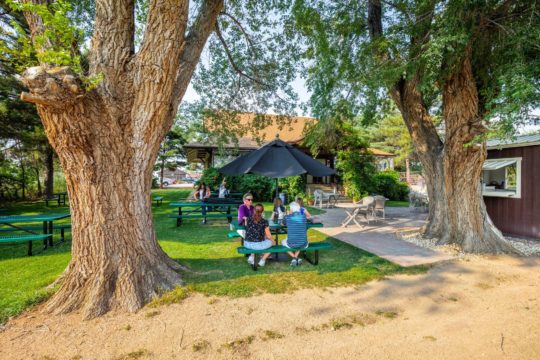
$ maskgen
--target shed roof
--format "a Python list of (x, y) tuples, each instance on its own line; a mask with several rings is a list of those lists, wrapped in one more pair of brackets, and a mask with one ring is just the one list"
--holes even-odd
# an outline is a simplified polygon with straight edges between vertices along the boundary
[(540, 145), (540, 134), (533, 135), (526, 135), (518, 136), (512, 139), (491, 139), (487, 141), (487, 146), (488, 150), (505, 148), (518, 147), (531, 146), (536, 145)]

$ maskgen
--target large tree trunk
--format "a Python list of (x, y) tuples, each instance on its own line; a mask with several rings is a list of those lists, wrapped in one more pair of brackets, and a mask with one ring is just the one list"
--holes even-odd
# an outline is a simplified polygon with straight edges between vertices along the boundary
[(465, 56), (463, 63), (446, 79), (443, 91), (443, 113), (445, 121), (446, 135), (444, 153), (444, 177), (445, 185), (444, 192), (448, 205), (448, 222), (450, 231), (447, 236), (441, 238), (439, 243), (448, 244), (458, 244), (465, 252), (482, 253), (495, 253), (516, 252), (504, 238), (500, 231), (493, 224), (486, 210), (481, 191), (481, 185), (480, 181), (483, 163), (487, 155), (485, 142), (480, 142), (474, 138), (484, 133), (488, 130), (483, 124), (478, 109), (478, 95), (469, 57)]
[(475, 137), (486, 131), (478, 114), (476, 89), (469, 62), (465, 61), (456, 73), (446, 80), (443, 101), (446, 137), (444, 143), (440, 139), (422, 99), (417, 79), (403, 80), (390, 92), (401, 112), (408, 128), (418, 157), (423, 166), (429, 200), (429, 215), (422, 236), (438, 239), (438, 244), (456, 244), (466, 252), (481, 253), (503, 253), (516, 252), (493, 224), (486, 211), (481, 192), (480, 177), (486, 154), (485, 144), (472, 143)]
[[(390, 90), (390, 95), (398, 107), (409, 130), (416, 153), (423, 166), (429, 200), (429, 215), (424, 231), (424, 236), (438, 239), (438, 244), (458, 244), (464, 251), (482, 253), (516, 252), (503, 237), (493, 224), (486, 211), (480, 188), (480, 176), (486, 155), (485, 144), (476, 144), (475, 137), (485, 132), (478, 110), (479, 101), (470, 61), (471, 46), (464, 55), (464, 62), (453, 68), (449, 77), (441, 81), (443, 89), (443, 105), (445, 125), (445, 139), (443, 144), (436, 130), (420, 90), (420, 82), (424, 70), (420, 64), (415, 75), (400, 79)], [(372, 41), (378, 41), (383, 33), (381, 0), (369, 0), (368, 5), (368, 26)], [(415, 58), (429, 39), (430, 26), (425, 26), (423, 30), (411, 38), (411, 57)], [(416, 8), (424, 24), (430, 24), (434, 12), (435, 2), (428, 2)], [(388, 61), (389, 53), (376, 51), (375, 55), (383, 61)]]
[(45, 148), (45, 169), (46, 167), (44, 184), (45, 194), (46, 197), (52, 197), (54, 190), (54, 150), (48, 143)]
[[(205, 0), (191, 28), (187, 31), (189, 1), (150, 1), (145, 36), (138, 53), (134, 54), (134, 0), (97, 0), (95, 26), (90, 57), (90, 74), (101, 74), (103, 79), (94, 90), (84, 90), (79, 79), (66, 68), (52, 68), (45, 64), (27, 70), (22, 77), (30, 93), (21, 94), (22, 99), (36, 104), (48, 138), (60, 160), (66, 179), (72, 218), (72, 260), (59, 281), (60, 289), (47, 304), (47, 309), (60, 314), (81, 308), (87, 318), (98, 316), (111, 309), (137, 310), (160, 292), (182, 283), (180, 275), (176, 271), (180, 266), (163, 252), (157, 241), (153, 226), (150, 197), (152, 169), (156, 159), (160, 143), (171, 126), (179, 104), (188, 85), (205, 43), (214, 28), (217, 17), (223, 6), (223, 0)], [(34, 39), (44, 31), (43, 21), (36, 13), (24, 12)]]
[[(47, 134), (54, 145), (63, 167), (70, 199), (73, 228), (72, 260), (62, 278), (62, 286), (48, 304), (48, 308), (57, 312), (71, 311), (82, 307), (87, 317), (94, 317), (114, 308), (122, 308), (132, 311), (139, 308), (160, 291), (169, 289), (181, 283), (180, 275), (174, 270), (180, 266), (167, 257), (157, 243), (152, 221), (150, 197), (152, 162), (147, 162), (145, 167), (141, 168), (137, 159), (151, 157), (156, 145), (143, 143), (133, 147), (128, 127), (121, 126), (122, 121), (116, 121), (106, 112), (102, 102), (96, 96), (87, 96), (84, 101), (62, 111), (55, 113), (40, 107), (39, 114), (45, 125)], [(59, 138), (54, 134), (70, 134)], [(69, 121), (62, 121), (63, 117), (69, 117)]]

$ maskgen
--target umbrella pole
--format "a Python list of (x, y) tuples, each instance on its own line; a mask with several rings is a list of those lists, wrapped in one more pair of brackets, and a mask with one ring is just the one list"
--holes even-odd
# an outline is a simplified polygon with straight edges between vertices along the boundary
[(276, 196), (274, 197), (279, 198), (278, 182), (278, 178), (276, 178)]

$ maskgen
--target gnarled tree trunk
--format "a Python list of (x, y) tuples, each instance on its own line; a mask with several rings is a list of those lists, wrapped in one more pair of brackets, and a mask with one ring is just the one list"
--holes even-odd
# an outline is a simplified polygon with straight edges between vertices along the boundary
[[(81, 80), (67, 68), (55, 68), (43, 64), (24, 73), (23, 79), (30, 92), (21, 94), (22, 99), (36, 104), (48, 138), (59, 158), (66, 178), (72, 218), (72, 260), (60, 280), (60, 288), (47, 305), (47, 309), (59, 313), (82, 309), (87, 318), (98, 316), (111, 309), (137, 310), (161, 291), (170, 289), (182, 282), (177, 270), (180, 266), (164, 253), (157, 242), (152, 220), (150, 196), (152, 167), (156, 159), (160, 143), (169, 129), (207, 39), (213, 30), (217, 17), (223, 6), (223, 0), (208, 0), (203, 3), (191, 28), (187, 28), (189, 1), (151, 1), (144, 40), (138, 53), (134, 54), (134, 0), (97, 0), (96, 5), (96, 19), (90, 59), (90, 75), (102, 74), (103, 79), (95, 89), (87, 91), (81, 85)], [(43, 33), (43, 23), (36, 13), (24, 13), (34, 36)]]

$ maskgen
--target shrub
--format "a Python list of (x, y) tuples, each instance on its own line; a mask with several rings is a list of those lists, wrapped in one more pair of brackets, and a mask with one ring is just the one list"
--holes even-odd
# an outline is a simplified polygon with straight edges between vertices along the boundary
[[(306, 185), (306, 175), (299, 175), (297, 176), (293, 176), (279, 179), (279, 186), (286, 194), (288, 202), (294, 201), (295, 197), (305, 197)], [(275, 194), (275, 184), (273, 189)]]
[(198, 185), (199, 183), (203, 182), (207, 185), (213, 190), (217, 190), (218, 189), (223, 178), (223, 175), (219, 172), (217, 168), (211, 167), (204, 170), (202, 175), (200, 179), (196, 184)]
[(229, 189), (234, 192), (240, 192), (244, 193), (249, 192), (253, 194), (255, 202), (264, 201), (272, 201), (273, 188), (275, 192), (275, 179), (257, 175), (249, 174), (228, 177), (226, 178)]
[(399, 172), (391, 170), (387, 170), (376, 173), (373, 177), (373, 187), (372, 192), (386, 197), (391, 200), (407, 200), (409, 192), (409, 188), (407, 183), (399, 181)]

